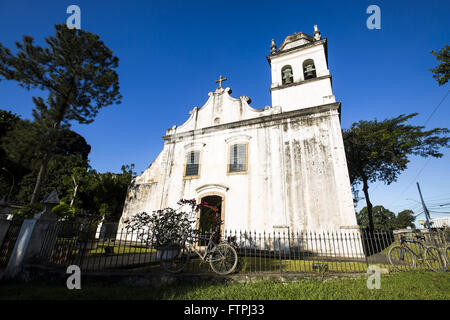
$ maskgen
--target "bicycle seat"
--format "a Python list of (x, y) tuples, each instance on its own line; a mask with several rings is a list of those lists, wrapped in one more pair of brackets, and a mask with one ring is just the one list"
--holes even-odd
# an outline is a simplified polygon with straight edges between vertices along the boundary
[(416, 237), (415, 235), (416, 239), (421, 240), (425, 240), (425, 236), (421, 235), (416, 235)]

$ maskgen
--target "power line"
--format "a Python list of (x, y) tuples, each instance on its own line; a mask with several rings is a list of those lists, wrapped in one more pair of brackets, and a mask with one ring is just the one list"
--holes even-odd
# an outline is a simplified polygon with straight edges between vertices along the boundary
[(443, 198), (448, 199), (450, 197), (450, 193), (446, 193), (442, 194), (430, 196), (427, 197), (428, 200), (441, 199)]
[(435, 108), (428, 118), (425, 122), (424, 126), (426, 126), (426, 125), (430, 119), (437, 110), (442, 103), (446, 98), (450, 91), (450, 90), (448, 90), (440, 102)]
[[(415, 177), (408, 185), (400, 195), (391, 205), (397, 201), (404, 193), (405, 192), (409, 189), (412, 184), (417, 179), (428, 164), (431, 159), (432, 158), (428, 158), (426, 162)], [(449, 94), (450, 90), (448, 90), (437, 106), (434, 109), (430, 115), (427, 119), (424, 124), (424, 128), (428, 122)]]
[(425, 164), (424, 165), (417, 174), (411, 181), (408, 185), (397, 198), (397, 200), (393, 200), (395, 201), (391, 203), (391, 205), (395, 203), (412, 185), (414, 183), (425, 168), (431, 159), (432, 158), (428, 158)]

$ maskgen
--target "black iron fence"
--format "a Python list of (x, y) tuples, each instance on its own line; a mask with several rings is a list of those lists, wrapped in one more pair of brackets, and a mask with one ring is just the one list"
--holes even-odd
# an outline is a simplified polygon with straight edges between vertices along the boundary
[[(377, 265), (381, 268), (391, 268), (388, 256), (389, 249), (398, 243), (400, 236), (388, 231), (346, 230), (331, 232), (249, 232), (228, 230), (223, 232), (220, 241), (225, 241), (234, 246), (238, 254), (239, 260), (236, 272), (245, 273), (257, 273), (262, 272), (275, 273), (319, 273), (323, 272), (340, 273), (365, 273), (369, 265)], [(55, 223), (54, 227), (49, 228), (39, 258), (42, 264), (61, 266), (78, 265), (83, 270), (101, 270), (123, 268), (139, 268), (150, 271), (160, 270), (160, 249), (150, 230), (129, 231), (125, 229), (117, 230), (117, 225), (102, 226), (82, 224)], [(211, 272), (209, 265), (201, 260), (196, 254), (192, 254), (189, 264), (184, 272)], [(444, 249), (449, 242), (447, 234), (437, 233), (425, 241)], [(206, 249), (197, 242), (193, 244), (201, 254)]]
[(0, 241), (0, 268), (5, 268), (7, 265), (10, 257), (13, 250), (19, 234), (22, 225), (22, 221), (16, 221), (0, 220), (1, 228), (7, 229), (4, 235)]

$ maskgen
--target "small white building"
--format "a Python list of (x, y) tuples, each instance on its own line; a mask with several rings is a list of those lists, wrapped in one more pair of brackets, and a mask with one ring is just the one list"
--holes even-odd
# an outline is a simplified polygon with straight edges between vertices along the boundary
[(272, 81), (270, 88), (272, 96), (272, 105), (259, 109), (250, 106), (251, 100), (245, 96), (235, 98), (231, 96), (231, 89), (222, 87), (222, 76), (217, 90), (209, 93), (206, 103), (201, 107), (192, 109), (186, 123), (167, 129), (163, 150), (148, 168), (139, 176), (134, 179), (129, 189), (121, 221), (137, 213), (144, 211), (149, 212), (167, 207), (177, 207), (178, 199), (194, 199), (218, 206), (226, 230), (242, 230), (262, 232), (285, 231), (293, 232), (310, 231), (335, 231), (358, 228), (353, 203), (340, 124), (341, 103), (335, 100), (328, 63), (327, 38), (322, 39), (319, 31), (315, 25), (314, 37), (300, 32), (287, 37), (278, 49), (272, 39), (271, 54), (266, 57), (271, 67)]
[(431, 220), (432, 224), (432, 228), (433, 227), (437, 228), (450, 227), (450, 217), (440, 217), (438, 218), (432, 218)]

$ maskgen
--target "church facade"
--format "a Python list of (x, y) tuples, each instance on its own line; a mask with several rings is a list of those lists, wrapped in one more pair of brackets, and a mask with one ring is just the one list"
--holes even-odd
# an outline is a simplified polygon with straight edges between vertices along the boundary
[(149, 212), (167, 207), (177, 207), (178, 200), (194, 198), (218, 207), (226, 230), (242, 230), (262, 232), (285, 231), (293, 232), (312, 231), (334, 231), (357, 228), (340, 124), (341, 103), (336, 101), (332, 91), (331, 75), (328, 68), (327, 39), (322, 37), (315, 25), (313, 37), (301, 32), (288, 36), (278, 49), (272, 39), (271, 52), (267, 59), (271, 67), (272, 82), (270, 88), (273, 105), (258, 110), (250, 106), (251, 100), (245, 96), (235, 98), (231, 96), (231, 88), (222, 88), (222, 75), (217, 89), (209, 94), (206, 103), (201, 107), (192, 109), (185, 123), (168, 129), (164, 136), (164, 149), (146, 170), (131, 182), (120, 223), (134, 214), (144, 211)]

